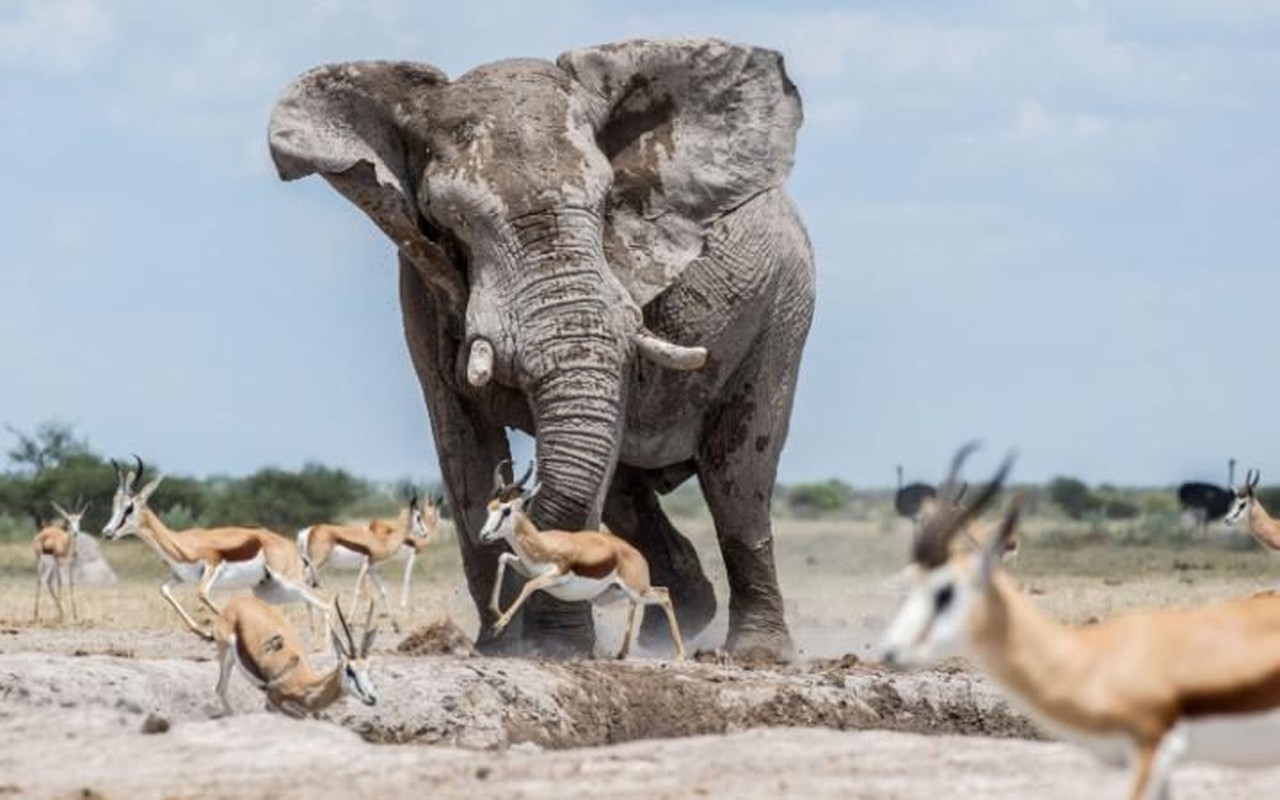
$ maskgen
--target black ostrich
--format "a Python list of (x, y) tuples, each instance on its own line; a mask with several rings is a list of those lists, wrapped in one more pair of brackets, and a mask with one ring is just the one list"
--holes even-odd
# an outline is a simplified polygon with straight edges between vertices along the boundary
[(1203, 482), (1187, 482), (1180, 485), (1177, 494), (1180, 506), (1195, 513), (1202, 535), (1207, 529), (1208, 523), (1223, 518), (1229, 509), (1233, 499), (1234, 472), (1236, 460), (1232, 457), (1229, 461), (1228, 480), (1226, 488)]
[(897, 489), (894, 499), (894, 505), (896, 513), (905, 518), (916, 521), (926, 500), (934, 499), (937, 493), (935, 487), (929, 484), (919, 482), (903, 485), (903, 466), (897, 465)]

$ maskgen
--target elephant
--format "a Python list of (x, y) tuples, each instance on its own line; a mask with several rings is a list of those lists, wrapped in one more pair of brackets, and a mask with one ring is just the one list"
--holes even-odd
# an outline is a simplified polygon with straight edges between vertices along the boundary
[[(809, 237), (783, 184), (793, 164), (802, 105), (779, 52), (712, 39), (627, 41), (566, 52), (555, 60), (515, 59), (481, 65), (454, 79), (423, 63), (371, 61), (324, 65), (303, 74), (285, 89), (272, 112), (268, 144), (279, 175), (286, 182), (316, 173), (363, 211), (397, 247), (404, 333), (424, 398), (456, 526), (468, 588), (481, 616), (480, 648), (493, 652), (575, 655), (590, 652), (595, 636), (589, 606), (536, 595), (516, 622), (495, 636), (488, 604), (500, 552), (477, 541), (497, 470), (510, 458), (507, 428), (532, 433), (541, 488), (530, 514), (538, 527), (575, 531), (606, 526), (645, 553), (656, 584), (671, 587), (680, 624), (695, 635), (713, 620), (718, 602), (692, 545), (665, 516), (658, 497), (696, 475), (712, 516), (729, 583), (729, 650), (785, 658), (794, 655), (776, 572), (770, 514), (771, 499), (814, 305), (814, 265)], [(665, 621), (655, 614), (644, 621), (642, 642), (666, 636)]]

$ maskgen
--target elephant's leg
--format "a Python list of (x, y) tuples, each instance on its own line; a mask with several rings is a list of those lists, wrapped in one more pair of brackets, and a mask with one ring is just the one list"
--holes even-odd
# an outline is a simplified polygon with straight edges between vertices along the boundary
[[(400, 292), (405, 331), (411, 357), (426, 399), (443, 478), (448, 493), (468, 587), (482, 622), (476, 645), (485, 653), (533, 650), (551, 654), (590, 654), (595, 640), (589, 604), (563, 604), (543, 592), (530, 599), (521, 615), (498, 637), (491, 630), (496, 617), (488, 608), (501, 547), (481, 545), (476, 537), (486, 518), (494, 466), (511, 457), (504, 427), (488, 420), (475, 403), (457, 392), (455, 361), (460, 345), (447, 331), (447, 324), (437, 308), (437, 301), (413, 266), (402, 257), (400, 271)], [(508, 570), (508, 584), (501, 593), (507, 602), (517, 594), (520, 583)]]
[[(611, 531), (627, 540), (644, 554), (649, 564), (652, 584), (669, 587), (680, 626), (692, 636), (703, 630), (715, 616), (717, 606), (714, 589), (704, 572), (697, 553), (691, 542), (674, 527), (660, 505), (653, 483), (654, 476), (647, 471), (619, 464), (606, 499), (603, 518)], [(646, 645), (663, 645), (671, 637), (662, 609), (646, 607), (640, 640)]]
[(736, 653), (792, 659), (795, 651), (787, 628), (775, 564), (770, 509), (779, 455), (786, 435), (798, 358), (789, 363), (772, 356), (767, 344), (762, 344), (755, 364), (771, 364), (781, 375), (758, 369), (745, 369), (727, 396), (726, 402), (712, 415), (699, 448), (699, 478), (714, 522), (730, 586), (728, 648)]

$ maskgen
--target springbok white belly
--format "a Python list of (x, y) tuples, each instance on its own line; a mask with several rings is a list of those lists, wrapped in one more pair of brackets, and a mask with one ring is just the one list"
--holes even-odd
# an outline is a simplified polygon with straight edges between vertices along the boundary
[(266, 563), (264, 554), (260, 550), (253, 558), (242, 561), (226, 561), (216, 583), (214, 588), (223, 589), (251, 588), (262, 582), (266, 576)]
[(1204, 717), (1181, 721), (1186, 737), (1186, 760), (1204, 761), (1239, 767), (1256, 767), (1280, 764), (1280, 709), (1261, 713)]
[[(546, 589), (548, 593), (560, 600), (568, 602), (607, 600), (615, 599), (615, 592), (618, 580), (616, 570), (599, 579), (574, 575), (568, 576), (553, 586)], [(608, 597), (601, 597), (607, 593)]]
[(169, 565), (172, 573), (181, 581), (187, 583), (199, 583), (203, 577), (205, 572), (205, 566), (204, 562), (183, 562), (169, 561)]
[[(336, 542), (323, 566), (318, 565), (321, 570), (333, 569), (354, 571), (360, 569), (364, 562), (365, 555)], [(296, 539), (300, 552), (307, 554), (310, 528), (306, 528), (298, 532)], [(404, 559), (413, 548), (407, 543), (388, 560)], [(373, 564), (371, 570), (379, 565)]]
[(335, 545), (321, 569), (333, 569), (353, 571), (359, 569), (363, 564), (366, 557), (362, 554), (341, 545)]

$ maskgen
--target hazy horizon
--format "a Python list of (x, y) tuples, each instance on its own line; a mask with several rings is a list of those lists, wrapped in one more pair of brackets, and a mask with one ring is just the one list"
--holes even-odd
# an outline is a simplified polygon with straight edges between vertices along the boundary
[(1280, 2), (1046, 2), (982, 0), (930, 8), (886, 2), (798, 2), (781, 12), (762, 2), (650, 2), (644, 10), (582, 1), (502, 2), (436, 9), (406, 0), (188, 4), (140, 0), (26, 0), (0, 8), (0, 99), (8, 111), (0, 142), (9, 157), (0, 198), (0, 376), (0, 421), (27, 431), (49, 418), (70, 421), (105, 455), (137, 453), (178, 473), (242, 474), (268, 464), (294, 468), (311, 459), (380, 480), (439, 474), (422, 399), (403, 343), (392, 246), (362, 214), (318, 179), (283, 185), (270, 166), (264, 131), (276, 95), (297, 74), (319, 63), (364, 58), (419, 59), (456, 76), (479, 63), (515, 56), (553, 58), (565, 49), (640, 36), (712, 35), (780, 49), (807, 112), (790, 186), (817, 252), (818, 302), (780, 477), (784, 483), (839, 478), (857, 486), (890, 486), (898, 463), (911, 479), (937, 480), (956, 445), (973, 437), (986, 441), (969, 474), (978, 480), (1008, 448), (1020, 451), (1013, 480), (1041, 482), (1056, 474), (1130, 486), (1166, 486), (1190, 479), (1224, 483), (1229, 456), (1280, 481), (1280, 429), (1270, 417), (1280, 378), (1267, 369), (1272, 311), (1280, 292), (1271, 219), (1280, 199), (1280, 152), (1274, 141), (1280, 101), (1272, 86), (1280, 64)]

